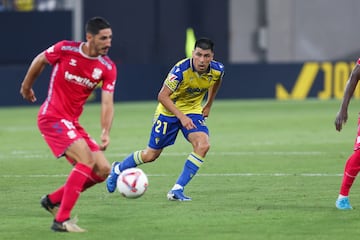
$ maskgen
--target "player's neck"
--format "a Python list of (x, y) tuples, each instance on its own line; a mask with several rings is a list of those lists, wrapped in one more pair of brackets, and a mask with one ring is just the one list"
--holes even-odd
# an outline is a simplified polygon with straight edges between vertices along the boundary
[(84, 54), (89, 57), (94, 58), (95, 58), (99, 56), (94, 49), (92, 49), (88, 42), (86, 42), (83, 44), (82, 45), (81, 49)]

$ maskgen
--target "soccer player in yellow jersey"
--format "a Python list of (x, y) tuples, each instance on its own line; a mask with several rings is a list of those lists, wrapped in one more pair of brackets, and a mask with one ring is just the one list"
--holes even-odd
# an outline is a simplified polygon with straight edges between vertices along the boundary
[[(159, 103), (156, 109), (152, 128), (148, 145), (146, 149), (133, 152), (121, 162), (113, 162), (111, 173), (107, 179), (107, 188), (109, 192), (114, 192), (116, 188), (116, 184), (118, 176), (123, 170), (156, 160), (160, 155), (164, 148), (174, 143), (180, 129), (186, 139), (191, 143), (193, 150), (186, 158), (183, 170), (172, 189), (168, 192), (167, 197), (170, 200), (183, 201), (189, 201), (192, 199), (184, 195), (184, 188), (196, 174), (203, 163), (210, 147), (209, 140), (209, 132), (205, 120), (209, 115), (211, 107), (221, 84), (224, 73), (224, 66), (219, 62), (213, 60), (214, 56), (214, 43), (209, 39), (205, 38), (197, 39), (191, 58), (184, 59), (180, 61), (172, 68), (167, 76), (161, 89), (158, 94), (158, 99)], [(202, 105), (205, 98), (206, 102)]]

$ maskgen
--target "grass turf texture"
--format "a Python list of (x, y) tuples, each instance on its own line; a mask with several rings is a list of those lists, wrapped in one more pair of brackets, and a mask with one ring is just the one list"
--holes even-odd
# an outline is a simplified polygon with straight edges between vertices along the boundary
[[(166, 193), (172, 186), (183, 166), (184, 161), (192, 147), (183, 139), (180, 132), (176, 144), (166, 149), (156, 162), (141, 167), (149, 176), (149, 189), (143, 197), (134, 200), (122, 198), (117, 192), (108, 194), (104, 183), (83, 192), (72, 213), (79, 216), (79, 226), (88, 229), (87, 233), (73, 234), (54, 233), (49, 229), (53, 218), (39, 206), (40, 196), (53, 190), (65, 181), (71, 168), (65, 159), (55, 160), (39, 133), (36, 124), (37, 107), (0, 108), (0, 164), (0, 210), (1, 214), (0, 239), (140, 239), (328, 239), (347, 239), (359, 234), (360, 191), (356, 182), (350, 195), (354, 211), (339, 212), (334, 205), (339, 189), (344, 162), (351, 153), (357, 125), (357, 113), (360, 108), (360, 103), (353, 101), (349, 108), (349, 121), (341, 133), (335, 131), (334, 120), (340, 101), (279, 101), (265, 100), (239, 101), (216, 101), (207, 123), (210, 129), (212, 147), (201, 170), (186, 189), (186, 194), (193, 198), (192, 202), (171, 202), (166, 199)], [(142, 149), (147, 144), (155, 102), (116, 103), (116, 113), (111, 134), (112, 142), (106, 153), (110, 162), (120, 160), (134, 150)], [(87, 105), (80, 121), (93, 137), (99, 140), (99, 105)]]

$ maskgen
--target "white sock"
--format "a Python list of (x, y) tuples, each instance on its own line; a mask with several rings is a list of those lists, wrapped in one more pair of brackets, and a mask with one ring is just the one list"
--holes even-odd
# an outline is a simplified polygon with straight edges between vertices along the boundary
[(119, 175), (120, 175), (121, 172), (119, 168), (120, 164), (118, 164), (114, 166), (114, 172)]
[(178, 184), (175, 184), (172, 189), (173, 190), (180, 190), (181, 189), (182, 191), (183, 188), (184, 187)]
[(339, 194), (338, 199), (340, 199), (348, 197), (349, 196), (346, 196)]

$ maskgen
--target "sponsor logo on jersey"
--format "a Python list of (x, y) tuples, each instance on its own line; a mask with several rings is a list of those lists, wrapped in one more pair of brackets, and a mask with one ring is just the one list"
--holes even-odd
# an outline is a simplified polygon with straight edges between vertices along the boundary
[(107, 90), (110, 91), (114, 91), (115, 85), (116, 80), (114, 80), (111, 84), (107, 84), (106, 87)]
[(67, 81), (75, 83), (80, 85), (85, 86), (89, 88), (95, 88), (97, 84), (97, 82), (92, 82), (90, 79), (82, 77), (72, 74), (67, 71), (65, 73), (65, 78)]
[(190, 87), (186, 89), (186, 92), (190, 94), (200, 94), (205, 92), (209, 89), (205, 88), (190, 88)]
[(102, 74), (102, 70), (98, 68), (94, 68), (92, 74), (92, 78), (97, 79), (95, 80), (99, 80)]
[(77, 66), (77, 60), (75, 59), (70, 59), (69, 65), (73, 66)]
[(79, 47), (77, 46), (62, 46), (61, 49), (63, 51), (68, 51), (79, 52)]

